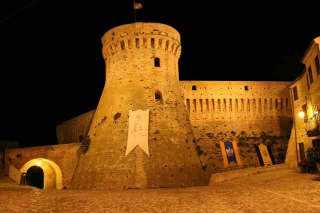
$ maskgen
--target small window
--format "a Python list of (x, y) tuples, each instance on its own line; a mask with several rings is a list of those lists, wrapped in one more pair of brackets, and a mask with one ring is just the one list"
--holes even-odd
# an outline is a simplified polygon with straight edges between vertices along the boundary
[(158, 57), (154, 58), (154, 66), (156, 67), (160, 67), (160, 58), (156, 58)]
[(245, 86), (245, 91), (248, 91), (248, 86)]
[(139, 38), (136, 38), (136, 48), (139, 48), (140, 47)]
[(297, 86), (293, 87), (293, 92), (295, 102), (297, 99), (298, 101), (298, 96), (297, 87), (295, 87)]
[(162, 93), (160, 91), (156, 91), (155, 94), (155, 100), (158, 101), (162, 101)]
[(310, 89), (309, 80), (308, 75), (306, 75), (307, 84), (307, 88)]
[(315, 58), (315, 63), (318, 76), (319, 74), (320, 76), (320, 66), (319, 61), (319, 57), (318, 54)]
[(309, 73), (310, 85), (313, 83), (313, 79), (312, 70), (311, 66), (309, 66), (308, 71)]
[(197, 90), (197, 89), (196, 85), (193, 85), (192, 88), (192, 90)]

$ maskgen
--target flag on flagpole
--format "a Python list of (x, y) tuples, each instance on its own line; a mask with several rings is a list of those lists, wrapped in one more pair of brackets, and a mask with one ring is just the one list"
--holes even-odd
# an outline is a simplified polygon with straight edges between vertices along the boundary
[(142, 9), (142, 5), (143, 4), (139, 3), (134, 2), (134, 9)]

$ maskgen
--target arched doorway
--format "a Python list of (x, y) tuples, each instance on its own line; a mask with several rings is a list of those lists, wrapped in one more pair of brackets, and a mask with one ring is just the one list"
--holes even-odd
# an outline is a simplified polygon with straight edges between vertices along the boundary
[(41, 167), (37, 166), (33, 166), (29, 168), (26, 174), (26, 184), (32, 186), (42, 189), (44, 188), (44, 173)]
[[(33, 173), (35, 176), (35, 178), (40, 176), (41, 175), (36, 175), (34, 174), (36, 174), (40, 173), (40, 169), (42, 170), (43, 176), (43, 189), (62, 189), (62, 172), (60, 168), (56, 163), (51, 160), (46, 159), (42, 158), (39, 158), (31, 160), (24, 164), (20, 170), (21, 173), (25, 173), (28, 175), (29, 169), (30, 171), (29, 178), (33, 178)], [(26, 180), (29, 186), (28, 181), (29, 181), (30, 184), (30, 181), (31, 180)], [(32, 168), (34, 167), (40, 167), (38, 168)]]

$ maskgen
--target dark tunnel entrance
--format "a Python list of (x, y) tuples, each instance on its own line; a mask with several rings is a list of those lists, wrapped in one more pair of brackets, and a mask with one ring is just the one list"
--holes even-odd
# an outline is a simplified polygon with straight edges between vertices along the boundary
[(44, 174), (43, 169), (37, 166), (33, 166), (29, 168), (26, 175), (26, 184), (32, 186), (42, 189), (44, 188)]

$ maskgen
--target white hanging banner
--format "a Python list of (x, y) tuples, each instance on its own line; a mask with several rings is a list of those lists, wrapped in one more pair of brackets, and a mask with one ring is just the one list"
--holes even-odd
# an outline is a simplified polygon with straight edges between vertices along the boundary
[(134, 110), (129, 110), (129, 125), (127, 146), (126, 155), (128, 155), (138, 144), (149, 157), (148, 137), (149, 114), (149, 109), (145, 111), (140, 110), (132, 111)]

